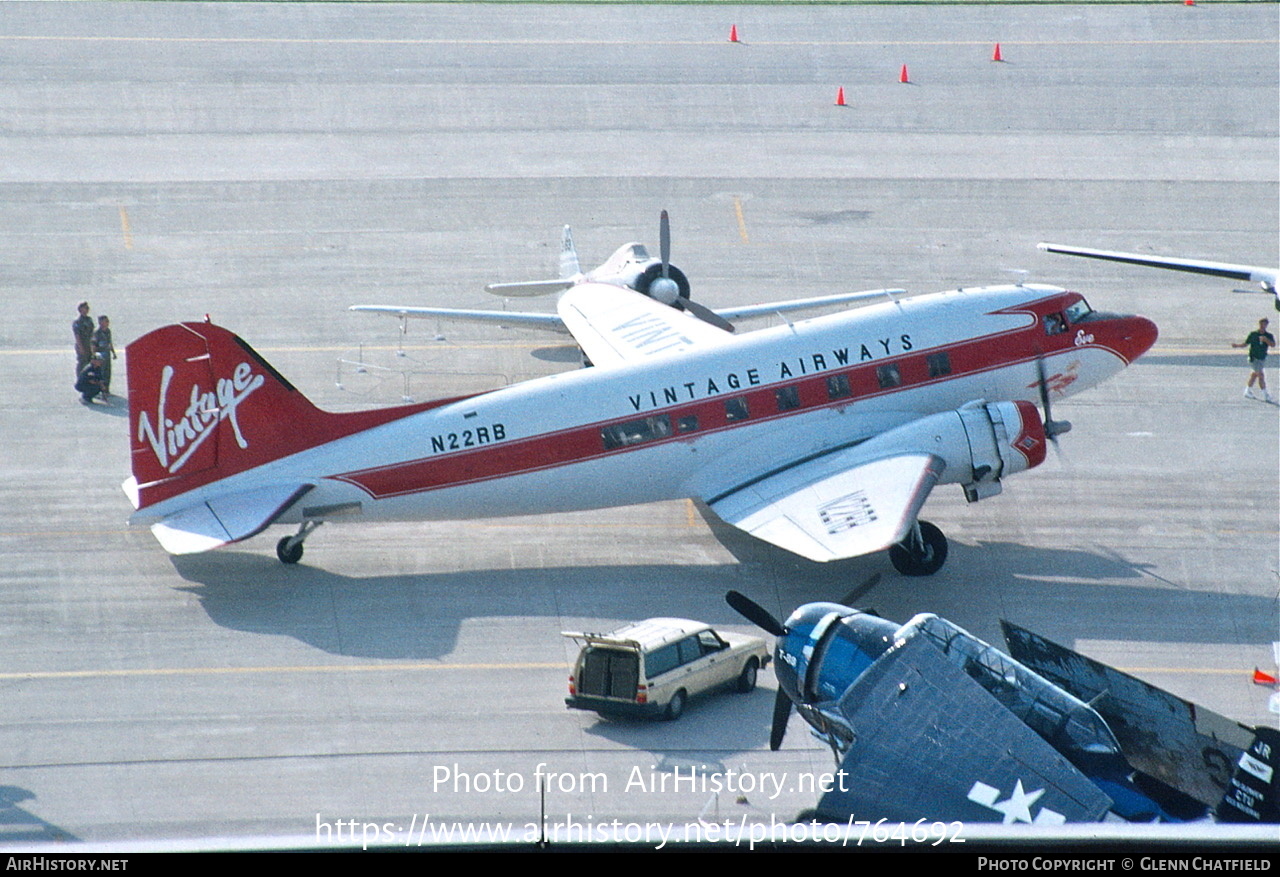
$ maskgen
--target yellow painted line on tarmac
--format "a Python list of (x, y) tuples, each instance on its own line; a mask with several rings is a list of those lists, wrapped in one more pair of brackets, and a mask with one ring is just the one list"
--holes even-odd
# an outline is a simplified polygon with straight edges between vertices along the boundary
[[(686, 40), (550, 38), (544, 39), (518, 38), (487, 39), (481, 38), (400, 38), (378, 37), (322, 38), (285, 37), (158, 37), (114, 35), (0, 35), (0, 41), (135, 43), (144, 44), (315, 45), (494, 46), (705, 46), (729, 44), (723, 39)], [(1078, 40), (1002, 40), (1003, 46), (1036, 46), (1253, 45), (1276, 44), (1276, 38), (1254, 38), (1114, 39)], [(991, 46), (991, 40), (753, 40), (733, 44), (738, 46), (791, 47), (848, 46), (852, 47), (955, 46)]]
[(735, 195), (733, 199), (734, 209), (738, 227), (739, 235), (741, 242), (745, 244), (751, 243), (747, 231), (744, 213), (741, 198)]
[(119, 213), (124, 246), (126, 250), (133, 250), (133, 242), (128, 214), (126, 209), (123, 205), (119, 205)]
[(569, 666), (563, 662), (524, 662), (520, 663), (464, 663), (458, 664), (436, 663), (358, 665), (300, 665), (241, 667), (145, 668), (108, 670), (42, 671), (0, 673), (0, 681), (45, 680), (122, 677), (127, 678), (256, 674), (343, 673), (418, 671), (469, 671), (549, 669), (562, 670)]
[[(505, 662), (501, 663), (428, 663), (361, 665), (296, 665), (241, 667), (148, 668), (0, 673), (0, 681), (21, 681), (108, 678), (142, 678), (196, 676), (222, 676), (246, 674), (361, 673), (463, 671), (556, 670), (566, 670), (569, 666), (568, 662)], [(1226, 668), (1124, 667), (1118, 669), (1126, 673), (1232, 676), (1246, 677), (1252, 671)]]

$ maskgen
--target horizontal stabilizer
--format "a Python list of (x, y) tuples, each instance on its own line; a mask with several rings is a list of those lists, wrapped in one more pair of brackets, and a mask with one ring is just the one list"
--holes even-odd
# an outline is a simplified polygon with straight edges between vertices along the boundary
[(431, 318), (495, 324), (503, 326), (522, 326), (564, 332), (564, 324), (560, 317), (551, 313), (512, 312), (495, 310), (371, 305), (356, 305), (348, 308), (352, 311), (375, 313), (383, 313), (404, 317), (427, 319)]
[(928, 453), (900, 454), (867, 461), (859, 448), (851, 448), (789, 467), (708, 502), (721, 519), (763, 540), (820, 563), (859, 556), (889, 547), (903, 539), (943, 470), (943, 460)]
[(181, 555), (199, 553), (252, 537), (263, 530), (300, 497), (311, 489), (311, 484), (281, 485), (222, 495), (166, 516), (150, 528), (161, 544), (170, 554)]
[(533, 297), (545, 295), (564, 290), (573, 285), (575, 281), (571, 278), (552, 280), (496, 283), (486, 285), (485, 290), (496, 295), (514, 297)]

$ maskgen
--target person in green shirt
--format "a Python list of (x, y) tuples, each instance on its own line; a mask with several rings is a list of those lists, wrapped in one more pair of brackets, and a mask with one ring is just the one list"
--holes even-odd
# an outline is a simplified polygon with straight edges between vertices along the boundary
[(1238, 349), (1247, 347), (1249, 351), (1248, 355), (1251, 372), (1244, 393), (1246, 398), (1257, 398), (1253, 392), (1253, 386), (1256, 380), (1266, 402), (1274, 401), (1267, 390), (1264, 371), (1268, 350), (1276, 345), (1276, 339), (1267, 329), (1269, 321), (1264, 318), (1259, 321), (1258, 329), (1248, 334), (1244, 342), (1233, 344), (1232, 347)]

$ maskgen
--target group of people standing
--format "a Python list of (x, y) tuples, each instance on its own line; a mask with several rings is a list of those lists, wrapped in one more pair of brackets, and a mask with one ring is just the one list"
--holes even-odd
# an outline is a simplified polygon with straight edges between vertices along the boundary
[(77, 362), (75, 388), (81, 395), (82, 402), (91, 403), (100, 396), (105, 400), (110, 394), (112, 362), (117, 356), (113, 343), (109, 318), (103, 314), (98, 317), (96, 328), (93, 318), (89, 315), (90, 307), (88, 302), (81, 302), (78, 307), (78, 317), (73, 321), (72, 326)]

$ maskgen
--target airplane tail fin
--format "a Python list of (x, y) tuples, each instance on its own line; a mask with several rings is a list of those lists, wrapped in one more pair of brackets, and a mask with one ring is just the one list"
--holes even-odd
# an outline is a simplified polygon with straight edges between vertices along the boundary
[(1238, 823), (1280, 823), (1280, 796), (1278, 792), (1276, 771), (1280, 764), (1280, 730), (1268, 727), (1257, 727), (1251, 744), (1240, 757), (1225, 794), (1215, 813), (1219, 821)]
[(562, 236), (562, 247), (560, 257), (560, 278), (567, 280), (575, 277), (581, 273), (579, 261), (573, 240), (570, 226), (564, 225)]
[[(195, 489), (437, 403), (335, 415), (319, 409), (237, 335), (210, 322), (169, 325), (153, 331), (132, 342), (126, 349), (129, 393), (129, 423), (132, 478), (126, 484), (126, 492), (140, 511)], [(154, 517), (169, 515), (175, 504), (169, 504)]]

